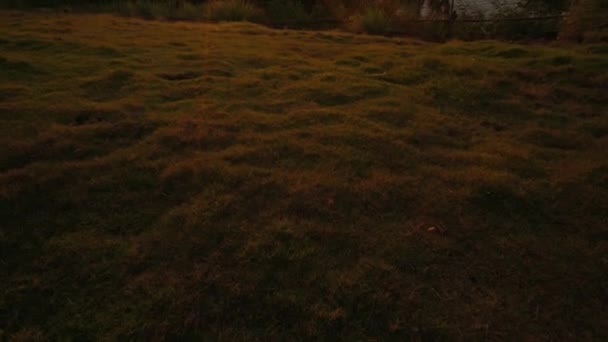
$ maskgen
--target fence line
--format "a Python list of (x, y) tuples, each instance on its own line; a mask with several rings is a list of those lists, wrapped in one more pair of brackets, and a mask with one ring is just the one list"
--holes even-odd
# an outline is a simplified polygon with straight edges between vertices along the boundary
[(463, 22), (468, 22), (472, 23), (483, 22), (506, 22), (529, 21), (541, 21), (548, 20), (563, 19), (568, 17), (568, 15), (555, 15), (551, 16), (531, 17), (509, 18), (483, 19), (469, 19), (455, 20), (454, 23)]
[[(513, 22), (536, 21), (541, 21), (563, 19), (567, 18), (569, 16), (564, 14), (562, 15), (558, 15), (534, 17), (499, 18), (491, 19), (458, 19), (454, 20), (446, 19), (411, 19), (398, 21), (398, 23), (404, 24), (411, 23), (450, 23), (454, 24), (463, 23), (478, 23), (501, 22)], [(339, 25), (348, 24), (349, 21), (334, 19), (322, 19), (320, 20), (298, 21), (268, 22), (268, 24), (275, 26), (299, 25), (332, 24)]]

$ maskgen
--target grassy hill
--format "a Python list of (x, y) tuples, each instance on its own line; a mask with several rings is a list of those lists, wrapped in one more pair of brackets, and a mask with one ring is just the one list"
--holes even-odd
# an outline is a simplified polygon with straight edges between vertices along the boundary
[(573, 47), (517, 45), (492, 41), (436, 43), (329, 32), (273, 30), (250, 24), (206, 24), (155, 22), (101, 15), (0, 12), (0, 314), (0, 339), (120, 339), (157, 340), (183, 338), (232, 340), (269, 339), (413, 339), (551, 340), (606, 339), (608, 267), (608, 97), (608, 45), (586, 45)]

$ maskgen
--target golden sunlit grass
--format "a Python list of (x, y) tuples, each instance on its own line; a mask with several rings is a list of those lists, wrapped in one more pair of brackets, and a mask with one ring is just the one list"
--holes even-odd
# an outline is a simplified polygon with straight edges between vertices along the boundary
[(608, 51), (604, 45), (567, 47), (511, 44), (492, 41), (441, 44), (331, 32), (273, 30), (251, 24), (164, 23), (102, 15), (2, 12), (0, 23), (0, 260), (0, 337), (63, 339), (267, 339), (339, 337), (345, 339), (599, 339), (606, 338), (605, 294), (608, 209), (607, 113)]

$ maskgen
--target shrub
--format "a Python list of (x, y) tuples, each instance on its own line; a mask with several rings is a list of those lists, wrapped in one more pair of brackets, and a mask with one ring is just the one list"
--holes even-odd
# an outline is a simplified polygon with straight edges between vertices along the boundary
[(220, 0), (211, 2), (206, 6), (207, 18), (216, 21), (255, 21), (259, 18), (260, 12), (253, 4), (246, 0)]
[(171, 6), (170, 11), (166, 15), (166, 19), (181, 20), (199, 20), (203, 18), (204, 12), (202, 6), (187, 1), (182, 3), (179, 7)]
[(361, 28), (366, 32), (372, 34), (377, 34), (381, 35), (389, 33), (391, 29), (391, 17), (383, 10), (379, 8), (373, 7), (368, 9), (361, 18)]
[(151, 19), (158, 19), (163, 17), (166, 12), (166, 4), (162, 2), (156, 1), (138, 1), (133, 3), (134, 13), (136, 16), (140, 16), (144, 18)]
[(139, 0), (135, 1), (119, 0), (92, 0), (88, 2), (81, 2), (73, 8), (78, 8), (94, 12), (101, 12), (118, 13), (122, 15), (152, 19), (185, 20), (199, 20), (203, 19), (203, 5), (199, 3), (190, 1), (162, 0)]
[(294, 27), (303, 26), (309, 24), (312, 18), (301, 2), (292, 0), (270, 0), (265, 6), (266, 10), (266, 14), (271, 24), (275, 24), (288, 25)]

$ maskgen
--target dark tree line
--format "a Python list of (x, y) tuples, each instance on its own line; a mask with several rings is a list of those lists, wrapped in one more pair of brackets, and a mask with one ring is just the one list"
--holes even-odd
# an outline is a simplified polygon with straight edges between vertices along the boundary
[[(388, 3), (394, 6), (400, 4), (420, 10), (423, 6), (427, 6), (435, 13), (445, 15), (449, 14), (451, 0), (247, 0), (263, 8), (269, 3), (278, 1), (296, 3), (310, 13), (316, 10), (335, 7), (337, 5), (353, 11), (360, 10), (372, 6), (379, 5), (386, 6)], [(540, 13), (566, 11), (573, 0), (518, 0), (519, 7), (523, 9)], [(100, 3), (106, 3), (114, 1), (135, 2), (147, 0), (19, 0), (33, 6), (52, 6), (71, 5), (75, 6), (82, 5)], [(201, 4), (212, 0), (163, 0), (169, 3), (171, 3), (178, 7), (185, 2)], [(454, 0), (457, 6), (463, 0)], [(11, 2), (11, 0), (5, 0), (5, 2)]]

